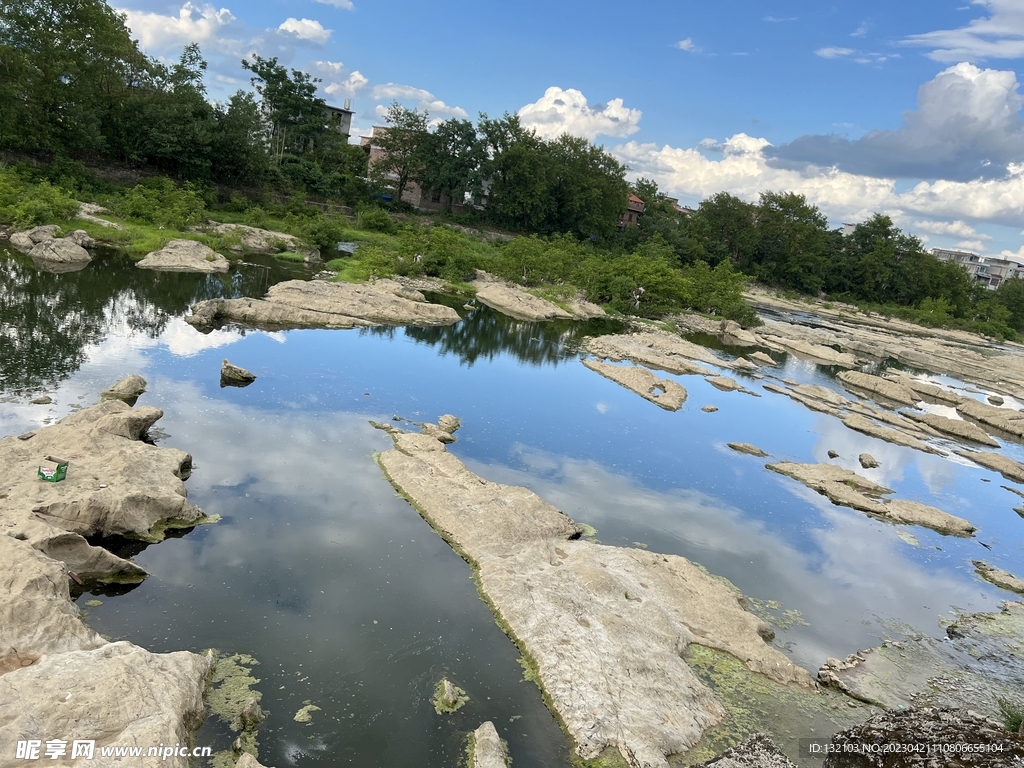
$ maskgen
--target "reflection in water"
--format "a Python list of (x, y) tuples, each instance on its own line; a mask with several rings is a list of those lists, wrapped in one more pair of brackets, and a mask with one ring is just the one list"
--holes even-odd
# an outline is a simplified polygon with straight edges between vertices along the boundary
[(208, 275), (140, 270), (131, 259), (116, 250), (100, 249), (97, 258), (80, 271), (58, 274), (39, 269), (30, 259), (0, 246), (0, 391), (6, 393), (32, 390), (61, 381), (78, 369), (86, 358), (86, 348), (101, 342), (117, 326), (155, 338), (163, 332), (170, 318), (184, 314), (194, 302), (211, 298), (262, 294), (268, 286), (293, 275), (285, 267), (270, 258), (269, 263), (246, 265), (223, 274)]

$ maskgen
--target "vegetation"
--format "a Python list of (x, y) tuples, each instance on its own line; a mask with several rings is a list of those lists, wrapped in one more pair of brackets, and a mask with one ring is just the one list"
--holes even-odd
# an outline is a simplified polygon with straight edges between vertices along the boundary
[(1000, 698), (997, 702), (1007, 730), (1013, 733), (1020, 733), (1024, 721), (1024, 707), (1019, 704)]

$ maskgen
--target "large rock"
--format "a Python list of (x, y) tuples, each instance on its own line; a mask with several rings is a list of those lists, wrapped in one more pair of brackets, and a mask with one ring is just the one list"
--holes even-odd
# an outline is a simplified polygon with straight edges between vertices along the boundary
[(13, 247), (22, 252), (28, 254), (37, 244), (57, 238), (61, 228), (56, 225), (44, 225), (25, 230), (14, 232), (10, 238), (10, 242)]
[(579, 539), (581, 529), (563, 513), (526, 488), (491, 483), (472, 473), (439, 442), (424, 434), (407, 434), (391, 427), (395, 447), (377, 458), (388, 478), (442, 536), (476, 568), (481, 593), (494, 608), (505, 631), (519, 644), (535, 678), (584, 759), (593, 759), (612, 746), (635, 768), (667, 768), (666, 755), (684, 752), (699, 740), (703, 732), (726, 717), (726, 709), (680, 657), (691, 642), (731, 653), (750, 669), (781, 683), (812, 687), (810, 675), (765, 641), (773, 636), (770, 627), (745, 609), (739, 591), (683, 558), (636, 549), (605, 546)]
[(210, 222), (205, 225), (196, 229), (212, 234), (235, 236), (239, 237), (239, 247), (231, 247), (232, 251), (273, 254), (283, 251), (298, 253), (311, 258), (320, 256), (319, 250), (305, 247), (300, 239), (290, 234), (239, 224)]
[(492, 722), (487, 721), (474, 731), (471, 738), (472, 750), (469, 768), (506, 768), (510, 763), (509, 756)]
[(788, 462), (766, 465), (769, 469), (792, 478), (828, 497), (834, 504), (850, 507), (894, 522), (924, 526), (945, 534), (960, 536), (970, 536), (976, 528), (967, 521), (930, 506), (912, 501), (882, 498), (893, 491), (844, 468), (828, 464), (801, 464)]
[(150, 253), (135, 265), (139, 268), (160, 271), (189, 272), (210, 274), (227, 272), (231, 266), (227, 259), (207, 246), (194, 240), (176, 239), (169, 242), (161, 249)]
[[(0, 465), (5, 469), (0, 484), (0, 528), (51, 557), (64, 562), (83, 579), (97, 581), (140, 581), (146, 574), (140, 567), (86, 541), (86, 536), (124, 536), (150, 541), (160, 540), (166, 527), (191, 527), (207, 519), (201, 510), (188, 503), (183, 482), (191, 470), (191, 456), (183, 451), (146, 444), (137, 439), (163, 414), (156, 408), (133, 409), (120, 400), (109, 400), (65, 417), (60, 423), (37, 430), (29, 441), (11, 437), (0, 440)], [(70, 461), (66, 480), (50, 484), (36, 477), (40, 461), (50, 454)]]
[(350, 283), (294, 280), (272, 286), (264, 299), (217, 299), (200, 302), (192, 307), (193, 314), (185, 320), (198, 328), (210, 328), (223, 321), (233, 321), (261, 327), (279, 328), (298, 327), (345, 328), (376, 325), (450, 325), (460, 320), (455, 309), (439, 304), (434, 304), (397, 294), (409, 290), (395, 283), (355, 285)]
[(1019, 578), (1004, 570), (987, 564), (981, 561), (973, 561), (976, 572), (980, 577), (991, 583), (1004, 589), (1024, 595), (1024, 579)]
[(724, 345), (731, 346), (749, 347), (758, 345), (759, 341), (754, 334), (744, 329), (737, 322), (730, 320), (722, 320), (719, 329), (719, 339)]
[(1019, 437), (1024, 437), (1024, 413), (1010, 409), (997, 407), (968, 398), (964, 398), (957, 406), (957, 412), (961, 415), (1003, 432)]
[(56, 238), (39, 242), (28, 253), (29, 257), (39, 266), (45, 269), (52, 267), (54, 271), (76, 271), (89, 263), (92, 258), (88, 251), (69, 238)]
[(916, 407), (919, 398), (915, 393), (898, 381), (894, 381), (858, 371), (844, 371), (837, 375), (838, 380), (849, 389), (854, 392), (868, 393), (873, 397), (879, 398), (887, 402)]
[(966, 441), (987, 445), (996, 448), (1000, 447), (999, 442), (990, 436), (986, 432), (970, 422), (960, 419), (951, 419), (938, 414), (926, 413), (921, 414), (909, 412), (904, 415), (910, 419), (927, 425), (933, 429), (945, 435)]
[(137, 374), (131, 374), (101, 393), (101, 397), (107, 399), (117, 399), (122, 400), (131, 405), (146, 391), (147, 383), (144, 378)]
[(483, 272), (476, 280), (477, 289), (476, 297), (480, 302), (515, 319), (530, 321), (544, 321), (558, 319), (571, 319), (574, 315), (557, 305), (540, 297), (531, 294), (519, 287), (496, 280)]
[(823, 763), (823, 768), (984, 768), (1007, 768), (1024, 763), (1024, 736), (1008, 733), (997, 723), (970, 710), (958, 709), (911, 708), (876, 714), (865, 723), (835, 734), (831, 741), (832, 751)]
[(789, 759), (766, 734), (756, 734), (737, 746), (728, 750), (718, 757), (694, 768), (795, 768), (794, 764)]
[(584, 366), (617, 383), (664, 409), (671, 411), (679, 411), (687, 397), (686, 389), (670, 378), (660, 379), (650, 371), (640, 366), (619, 366), (585, 359)]
[(639, 333), (607, 335), (588, 338), (583, 345), (584, 350), (598, 357), (615, 361), (628, 360), (652, 368), (675, 374), (715, 375), (713, 371), (697, 363), (702, 362), (725, 368), (734, 368), (733, 362), (716, 357), (709, 349), (688, 341), (674, 334), (662, 331), (648, 331)]

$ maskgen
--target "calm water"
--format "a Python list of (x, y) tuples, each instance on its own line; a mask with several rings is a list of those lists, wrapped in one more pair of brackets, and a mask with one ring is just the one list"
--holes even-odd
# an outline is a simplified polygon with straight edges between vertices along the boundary
[[(268, 765), (449, 766), (456, 763), (466, 731), (493, 719), (519, 768), (568, 765), (568, 745), (532, 684), (523, 681), (515, 650), (477, 596), (469, 569), (392, 489), (372, 460), (391, 440), (367, 424), (395, 416), (423, 420), (454, 412), (464, 423), (452, 451), (488, 479), (529, 486), (578, 521), (596, 526), (601, 542), (681, 554), (730, 579), (747, 595), (800, 612), (805, 623), (778, 633), (777, 644), (808, 669), (876, 643), (900, 626), (941, 637), (940, 619), (962, 611), (992, 610), (1012, 596), (976, 578), (969, 560), (982, 557), (1013, 572), (1024, 572), (1023, 520), (1012, 510), (1021, 502), (995, 473), (880, 442), (742, 378), (762, 398), (716, 391), (700, 377), (677, 377), (690, 393), (683, 411), (669, 414), (580, 365), (574, 344), (603, 326), (514, 322), (487, 309), (463, 310), (463, 322), (444, 329), (261, 332), (224, 329), (203, 336), (180, 319), (192, 301), (216, 295), (253, 295), (274, 282), (307, 273), (267, 261), (214, 278), (146, 272), (110, 253), (79, 273), (41, 274), (27, 260), (0, 250), (0, 436), (19, 433), (97, 401), (97, 392), (134, 371), (150, 382), (142, 403), (163, 408), (158, 443), (192, 452), (197, 466), (188, 484), (191, 501), (224, 519), (154, 546), (132, 550), (151, 578), (123, 595), (83, 595), (104, 603), (87, 610), (89, 624), (111, 638), (131, 640), (154, 651), (215, 649), (254, 656), (267, 719), (260, 731), (260, 760)], [(857, 455), (870, 451), (882, 467), (864, 473), (898, 492), (968, 518), (980, 528), (976, 540), (950, 539), (924, 529), (886, 525), (829, 501), (724, 445), (729, 441), (751, 442), (784, 460), (825, 461), (830, 448), (858, 472)], [(469, 692), (471, 703), (452, 717), (438, 717), (429, 702), (433, 686), (443, 673)], [(839, 388), (827, 370), (791, 357), (772, 376)], [(219, 365), (224, 356), (260, 376), (247, 389), (219, 388)], [(223, 748), (230, 738), (211, 718), (198, 741)], [(322, 707), (305, 726), (292, 718), (306, 702)], [(55, 399), (48, 407), (28, 403), (42, 392)]]

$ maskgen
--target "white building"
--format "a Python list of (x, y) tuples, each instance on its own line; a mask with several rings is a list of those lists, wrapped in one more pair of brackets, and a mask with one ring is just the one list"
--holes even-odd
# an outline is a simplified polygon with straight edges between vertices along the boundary
[(1012, 279), (1021, 279), (1024, 275), (1024, 265), (1016, 261), (1003, 258), (982, 256), (971, 252), (934, 248), (930, 252), (938, 259), (944, 261), (953, 261), (966, 269), (973, 280), (983, 284), (989, 289), (994, 290), (1005, 280)]

